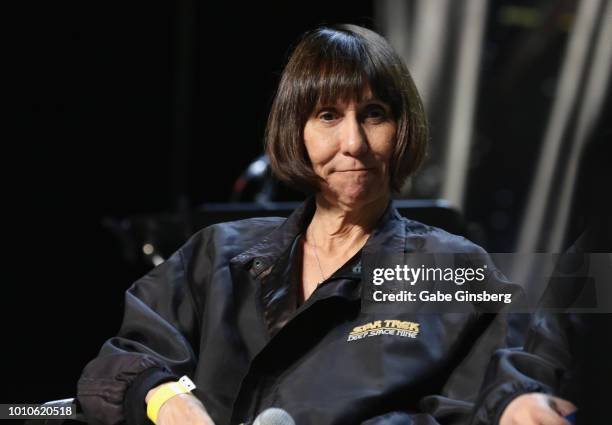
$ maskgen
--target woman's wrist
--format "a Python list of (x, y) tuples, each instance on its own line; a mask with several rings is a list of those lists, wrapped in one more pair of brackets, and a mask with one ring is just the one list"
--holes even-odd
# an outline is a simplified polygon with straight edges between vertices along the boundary
[[(150, 389), (147, 393), (145, 397), (145, 403), (147, 403), (148, 404), (151, 399), (156, 392), (161, 389), (161, 387), (165, 385), (172, 384), (174, 381), (170, 382), (165, 382), (154, 387)], [(180, 394), (175, 394), (178, 395)]]
[(149, 391), (163, 383), (171, 381), (176, 381), (180, 377), (161, 367), (152, 367), (139, 374), (130, 384), (126, 392), (123, 404), (125, 420), (127, 424), (138, 424), (147, 423), (146, 398)]
[(185, 375), (177, 381), (171, 382), (166, 382), (153, 388), (146, 393), (145, 400), (148, 419), (157, 424), (158, 415), (163, 406), (170, 400), (174, 398), (178, 395), (191, 395), (191, 391), (195, 388), (195, 384)]
[(164, 384), (160, 384), (160, 385), (154, 387), (148, 391), (145, 397), (145, 403), (148, 403), (151, 398), (156, 391)]

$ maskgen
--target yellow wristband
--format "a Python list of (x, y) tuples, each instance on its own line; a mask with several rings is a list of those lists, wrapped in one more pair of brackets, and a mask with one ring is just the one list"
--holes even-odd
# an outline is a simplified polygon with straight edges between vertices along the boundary
[(179, 381), (166, 383), (160, 386), (151, 397), (147, 404), (147, 415), (153, 423), (157, 424), (157, 417), (160, 409), (165, 402), (176, 395), (191, 392), (195, 387), (192, 381), (186, 376), (183, 376)]

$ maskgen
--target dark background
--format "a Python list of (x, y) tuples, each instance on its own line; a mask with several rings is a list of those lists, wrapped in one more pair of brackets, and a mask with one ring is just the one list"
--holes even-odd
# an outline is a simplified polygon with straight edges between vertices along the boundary
[[(276, 84), (290, 48), (302, 32), (324, 23), (349, 22), (375, 28), (371, 0), (243, 5), (198, 3), (193, 10), (193, 90), (177, 100), (194, 115), (184, 115), (187, 134), (175, 129), (178, 65), (181, 61), (180, 2), (143, 3), (44, 2), (23, 4), (4, 17), (12, 23), (7, 60), (14, 74), (5, 82), (16, 95), (10, 103), (9, 123), (17, 128), (4, 137), (3, 174), (7, 261), (3, 295), (2, 402), (39, 402), (76, 395), (76, 382), (85, 364), (120, 327), (124, 289), (147, 270), (124, 261), (118, 240), (102, 225), (102, 219), (176, 210), (180, 193), (189, 205), (227, 201), (235, 179), (262, 150), (263, 131)], [(516, 239), (518, 220), (532, 175), (537, 144), (541, 139), (567, 33), (557, 30), (542, 53), (508, 71), (518, 41), (533, 34), (522, 28), (503, 28), (495, 24), (495, 8), (491, 8), (487, 33), (465, 218), (480, 231), (481, 243), (491, 251), (508, 251)], [(610, 125), (606, 121), (598, 127), (596, 155), (601, 164), (584, 179), (597, 184), (594, 197), (602, 197), (611, 180), (602, 159), (609, 155)], [(193, 141), (187, 146), (178, 146), (177, 137)]]
[(372, 27), (372, 4), (368, 2), (323, 2), (299, 8), (292, 2), (255, 6), (198, 2), (196, 9), (196, 70), (192, 143), (182, 177), (173, 176), (175, 83), (177, 55), (177, 2), (108, 3), (104, 2), (52, 2), (23, 5), (11, 15), (19, 22), (12, 35), (16, 73), (11, 85), (17, 92), (14, 109), (19, 131), (4, 141), (10, 153), (4, 156), (9, 218), (5, 223), (9, 231), (4, 245), (11, 252), (2, 300), (3, 324), (2, 374), (11, 385), (2, 389), (2, 402), (36, 402), (73, 396), (76, 392), (76, 382), (85, 363), (95, 356), (105, 339), (117, 332), (121, 319), (123, 291), (146, 270), (129, 265), (122, 259), (119, 244), (102, 225), (102, 218), (175, 210), (176, 185), (187, 181), (187, 195), (191, 204), (228, 200), (233, 182), (253, 159), (262, 152), (262, 137), (268, 110), (289, 48), (302, 32), (322, 23), (351, 22)]

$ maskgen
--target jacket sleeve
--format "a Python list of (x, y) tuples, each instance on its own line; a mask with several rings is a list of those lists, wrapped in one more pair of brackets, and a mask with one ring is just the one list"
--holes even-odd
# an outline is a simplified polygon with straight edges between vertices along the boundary
[(467, 338), (473, 340), (469, 347), (464, 347), (464, 352), (457, 361), (456, 365), (452, 370), (440, 393), (426, 396), (421, 399), (419, 404), (422, 412), (430, 415), (436, 419), (436, 423), (452, 425), (468, 424), (472, 416), (482, 383), (485, 379), (485, 372), (490, 361), (496, 351), (502, 347), (508, 347), (512, 345), (512, 335), (520, 330), (524, 320), (521, 316), (504, 313), (493, 314), (485, 313), (478, 318), (475, 325)]
[(145, 397), (148, 390), (165, 381), (177, 379), (184, 374), (192, 375), (197, 361), (196, 353), (199, 330), (199, 315), (192, 287), (186, 276), (186, 254), (192, 251), (186, 245), (157, 267), (134, 283), (125, 293), (125, 307), (123, 320), (118, 334), (105, 342), (96, 358), (89, 362), (84, 369), (77, 385), (77, 397), (89, 424), (117, 424), (125, 422), (129, 424), (151, 424), (146, 415)]
[[(530, 317), (526, 314), (509, 313), (510, 305), (490, 303), (476, 303), (471, 325), (467, 327), (455, 354), (454, 364), (450, 365), (447, 379), (439, 393), (423, 397), (419, 402), (420, 410), (434, 419), (433, 423), (453, 425), (464, 425), (470, 422), (488, 366), (497, 351), (501, 349), (507, 349), (523, 345), (525, 333)], [(524, 294), (520, 287), (508, 281), (504, 275), (496, 266), (488, 254), (481, 248), (477, 247), (476, 252), (466, 256), (465, 261), (473, 267), (484, 262), (488, 267), (489, 271), (486, 289), (490, 291), (500, 291), (500, 293), (512, 293), (512, 306), (521, 305), (524, 301)]]
[(532, 317), (524, 346), (513, 349), (506, 348), (498, 350), (493, 357), (486, 374), (482, 389), (474, 410), (474, 414), (471, 425), (497, 424), (504, 410), (512, 400), (525, 393), (536, 392), (556, 395), (570, 399), (575, 398), (564, 390), (577, 378), (572, 376), (573, 362), (568, 342), (568, 331), (580, 324), (574, 323), (576, 318), (572, 315), (537, 312)]
[(586, 281), (583, 274), (583, 266), (588, 266), (588, 257), (570, 252), (566, 255), (560, 256), (553, 277), (563, 276), (563, 280), (552, 279), (549, 286), (540, 300), (541, 308), (532, 314), (524, 345), (519, 349), (501, 349), (496, 352), (489, 366), (475, 410), (472, 425), (497, 424), (503, 412), (510, 402), (522, 394), (532, 392), (539, 392), (556, 395), (578, 404), (579, 396), (576, 392), (577, 385), (584, 378), (580, 376), (580, 368), (576, 363), (578, 357), (577, 348), (583, 346), (584, 323), (580, 315), (568, 313), (554, 313), (547, 310), (547, 306), (563, 309), (570, 307), (585, 287)]

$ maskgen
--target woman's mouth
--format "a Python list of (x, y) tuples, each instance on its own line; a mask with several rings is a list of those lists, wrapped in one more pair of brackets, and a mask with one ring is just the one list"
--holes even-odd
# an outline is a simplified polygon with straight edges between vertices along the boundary
[(335, 172), (366, 172), (371, 170), (371, 168), (356, 168), (352, 169), (338, 170)]

